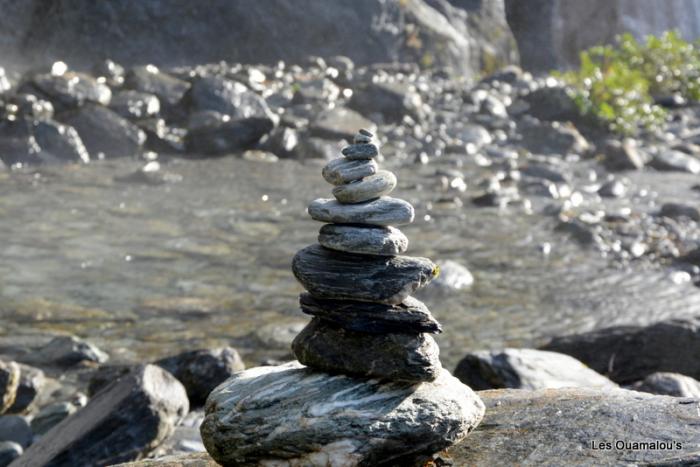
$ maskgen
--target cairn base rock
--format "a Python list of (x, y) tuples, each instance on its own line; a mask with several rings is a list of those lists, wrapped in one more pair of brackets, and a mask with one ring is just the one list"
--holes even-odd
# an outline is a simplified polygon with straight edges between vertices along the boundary
[(474, 393), (445, 370), (441, 371), (436, 381), (422, 384), (388, 383), (339, 375), (333, 376), (303, 367), (297, 361), (278, 366), (253, 368), (234, 375), (212, 392), (206, 404), (206, 417), (201, 427), (202, 438), (209, 455), (224, 466), (256, 466), (269, 465), (292, 466), (363, 466), (400, 465), (421, 456), (442, 450), (460, 441), (477, 426), (484, 414), (484, 405)]
[(300, 362), (310, 367), (333, 373), (337, 372), (354, 375), (380, 378), (388, 380), (412, 382), (433, 381), (440, 375), (441, 363), (439, 359), (439, 347), (432, 337), (426, 334), (390, 334), (378, 335), (348, 331), (319, 318), (314, 318), (293, 341), (292, 348), (295, 355)]

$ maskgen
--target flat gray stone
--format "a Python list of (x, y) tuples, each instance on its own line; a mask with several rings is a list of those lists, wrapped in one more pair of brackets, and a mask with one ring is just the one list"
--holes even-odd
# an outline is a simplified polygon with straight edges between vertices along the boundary
[(455, 377), (476, 390), (505, 388), (522, 389), (540, 389), (570, 387), (607, 388), (617, 388), (616, 384), (568, 355), (532, 349), (523, 349), (507, 348), (499, 351), (478, 351), (468, 353), (460, 362), (455, 371)]
[(365, 203), (345, 205), (333, 199), (318, 199), (313, 201), (308, 208), (309, 215), (315, 220), (328, 223), (353, 223), (385, 226), (410, 224), (414, 219), (414, 210), (412, 205), (404, 200), (388, 197), (383, 197)]
[(375, 174), (367, 177), (361, 180), (335, 187), (332, 192), (338, 201), (345, 204), (352, 203), (360, 203), (387, 195), (393, 191), (397, 183), (396, 177), (392, 172), (384, 170), (380, 170)]
[(665, 395), (677, 397), (693, 398), (700, 399), (700, 381), (690, 377), (676, 373), (664, 372), (657, 372), (649, 375), (642, 380), (627, 387), (628, 389), (660, 395)]
[(13, 467), (99, 465), (109, 465), (139, 459), (154, 449), (173, 433), (176, 424), (190, 409), (183, 385), (166, 371), (154, 365), (143, 365), (118, 379), (95, 395), (86, 406), (54, 427), (27, 449), (23, 455), (14, 463)]
[(377, 163), (373, 160), (350, 160), (344, 157), (340, 157), (332, 160), (323, 168), (322, 175), (326, 181), (334, 185), (340, 185), (344, 184), (367, 177), (376, 173), (378, 169)]
[(438, 333), (442, 331), (440, 324), (434, 318), (424, 303), (412, 297), (407, 297), (401, 304), (393, 305), (345, 300), (328, 300), (315, 298), (310, 293), (302, 293), (300, 297), (300, 307), (304, 313), (322, 318), (350, 331), (375, 334), (398, 333)]
[(325, 110), (319, 113), (315, 119), (309, 125), (309, 135), (332, 140), (341, 139), (345, 139), (349, 141), (353, 138), (358, 128), (376, 128), (375, 124), (355, 111), (341, 106), (335, 106), (334, 108)]
[(439, 358), (439, 349), (432, 337), (427, 334), (414, 334), (396, 333), (379, 335), (349, 331), (315, 317), (291, 344), (296, 358), (303, 364), (327, 372), (373, 377), (394, 381), (420, 382), (434, 380), (439, 374), (442, 367)]
[(372, 159), (378, 156), (379, 152), (378, 148), (375, 144), (369, 143), (360, 143), (358, 144), (354, 144), (344, 147), (341, 152), (347, 159), (352, 160), (363, 160)]
[[(455, 466), (485, 467), (500, 466), (619, 466), (626, 465), (664, 466), (699, 465), (700, 457), (697, 447), (700, 443), (700, 427), (697, 423), (698, 400), (657, 396), (620, 389), (603, 389), (566, 388), (530, 391), (509, 389), (477, 392), (486, 405), (486, 414), (482, 423), (469, 437), (448, 451)], [(656, 443), (644, 445), (631, 443)], [(607, 448), (603, 443), (612, 443)]]
[(400, 303), (414, 291), (426, 285), (436, 276), (438, 267), (427, 258), (401, 256), (387, 257), (351, 254), (330, 250), (317, 245), (312, 245), (297, 252), (292, 261), (292, 270), (295, 276), (308, 291), (319, 298), (355, 300), (395, 304)]
[(201, 428), (202, 438), (209, 454), (222, 465), (269, 465), (317, 467), (340, 466), (409, 465), (417, 457), (439, 451), (463, 439), (479, 422), (483, 415), (483, 404), (474, 393), (443, 369), (434, 382), (417, 384), (388, 383), (339, 375), (333, 376), (302, 367), (296, 361), (279, 366), (255, 368), (236, 374), (212, 392), (206, 404), (206, 417)]
[(337, 224), (326, 224), (320, 230), (317, 241), (323, 246), (330, 249), (352, 253), (362, 254), (394, 256), (405, 252), (408, 247), (408, 239), (401, 231), (393, 227), (360, 226)]
[(20, 370), (18, 365), (14, 362), (0, 360), (0, 414), (1, 414), (8, 410), (14, 403), (20, 379)]

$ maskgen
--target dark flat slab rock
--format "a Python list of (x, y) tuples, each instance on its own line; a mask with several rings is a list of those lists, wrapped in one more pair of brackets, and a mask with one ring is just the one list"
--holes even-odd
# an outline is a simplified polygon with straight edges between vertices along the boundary
[(374, 334), (399, 333), (440, 333), (442, 329), (440, 325), (430, 312), (425, 304), (412, 297), (408, 297), (401, 303), (393, 305), (345, 300), (327, 300), (315, 298), (310, 293), (302, 293), (300, 297), (300, 307), (303, 312), (332, 322), (341, 328), (351, 331)]
[(206, 406), (206, 417), (201, 428), (202, 438), (210, 455), (222, 465), (268, 466), (273, 465), (318, 467), (343, 466), (412, 465), (409, 461), (420, 455), (433, 453), (456, 443), (473, 430), (483, 415), (483, 405), (470, 389), (443, 370), (434, 382), (421, 384), (383, 383), (373, 379), (354, 378), (341, 375), (334, 376), (306, 368), (294, 362), (278, 366), (253, 368), (235, 375), (211, 393)]
[(397, 304), (401, 302), (417, 289), (427, 285), (439, 272), (438, 267), (427, 258), (401, 256), (385, 257), (353, 254), (334, 251), (318, 245), (312, 245), (297, 252), (292, 261), (292, 269), (295, 276), (310, 293), (319, 298), (355, 300)]
[[(620, 389), (604, 390), (571, 388), (530, 391), (526, 390), (494, 390), (477, 392), (486, 405), (486, 415), (480, 426), (464, 441), (448, 451), (456, 466), (487, 467), (504, 465), (537, 466), (553, 466), (692, 465), (700, 464), (700, 426), (697, 422), (698, 400), (657, 396)], [(665, 443), (663, 447), (622, 445), (620, 450), (615, 445), (616, 440), (625, 443)], [(612, 443), (609, 449), (601, 448), (601, 443)]]
[(322, 222), (331, 223), (352, 223), (384, 226), (409, 224), (413, 222), (415, 214), (413, 206), (404, 200), (388, 197), (382, 197), (375, 200), (358, 204), (342, 204), (333, 199), (316, 199), (308, 206), (308, 212), (312, 219)]
[(319, 244), (330, 249), (351, 253), (388, 256), (398, 255), (405, 252), (408, 247), (408, 239), (401, 231), (393, 227), (366, 226), (358, 225), (327, 224), (320, 229), (318, 238)]
[(438, 376), (442, 368), (439, 358), (439, 349), (433, 338), (426, 334), (407, 334), (401, 333), (378, 335), (348, 331), (315, 317), (294, 340), (292, 344), (293, 351), (298, 360), (303, 364), (323, 371), (373, 377), (394, 381), (405, 381), (409, 382), (432, 381)]
[(627, 384), (643, 379), (650, 374), (656, 372), (673, 372), (700, 379), (700, 361), (697, 357), (700, 353), (700, 318), (690, 318), (663, 321), (647, 326), (618, 326), (601, 329), (585, 333), (553, 338), (543, 349), (550, 350), (570, 355), (618, 383)]

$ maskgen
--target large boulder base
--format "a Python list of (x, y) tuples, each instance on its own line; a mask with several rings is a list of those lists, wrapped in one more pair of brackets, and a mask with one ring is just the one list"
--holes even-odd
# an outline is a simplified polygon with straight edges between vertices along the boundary
[(201, 428), (203, 440), (208, 452), (216, 461), (225, 466), (242, 465), (366, 466), (389, 465), (441, 450), (464, 438), (479, 422), (483, 415), (483, 405), (473, 392), (444, 370), (435, 382), (422, 384), (382, 383), (378, 381), (319, 373), (293, 362), (275, 367), (259, 367), (236, 374), (212, 392), (206, 404), (206, 417)]

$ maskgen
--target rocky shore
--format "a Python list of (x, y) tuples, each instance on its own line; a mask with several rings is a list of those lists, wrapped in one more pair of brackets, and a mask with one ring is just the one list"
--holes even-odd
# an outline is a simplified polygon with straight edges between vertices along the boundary
[[(511, 67), (472, 83), (445, 69), (422, 70), (412, 65), (355, 66), (347, 57), (311, 58), (304, 65), (255, 66), (223, 63), (165, 70), (149, 66), (126, 69), (111, 61), (78, 72), (60, 64), (0, 79), (0, 156), (4, 164), (0, 180), (18, 196), (47, 179), (116, 167), (108, 182), (79, 178), (82, 185), (169, 189), (182, 181), (182, 164), (205, 164), (229, 158), (256, 167), (280, 166), (294, 174), (311, 172), (329, 182), (333, 198), (312, 201), (307, 214), (323, 223), (316, 245), (302, 249), (294, 264), (295, 274), (310, 293), (300, 296), (301, 311), (315, 318), (304, 330), (282, 324), (233, 338), (220, 331), (228, 346), (192, 346), (178, 323), (162, 331), (182, 354), (147, 339), (160, 324), (145, 329), (139, 339), (158, 349), (155, 358), (138, 360), (126, 350), (101, 349), (64, 331), (87, 336), (94, 331), (74, 324), (74, 311), (33, 305), (39, 312), (16, 308), (2, 318), (21, 327), (42, 323), (33, 336), (0, 336), (0, 465), (107, 465), (153, 457), (138, 465), (210, 465), (199, 434), (204, 402), (214, 388), (232, 376), (243, 386), (253, 377), (302, 399), (314, 376), (293, 365), (256, 367), (289, 360), (291, 339), (298, 333), (294, 356), (313, 368), (376, 376), (362, 365), (385, 371), (367, 356), (410, 348), (421, 354), (420, 369), (381, 375), (396, 379), (389, 406), (413, 393), (405, 413), (419, 413), (421, 421), (437, 415), (418, 402), (408, 383), (426, 379), (426, 399), (452, 400), (455, 388), (472, 387), (487, 406), (484, 420), (468, 437), (433, 460), (461, 465), (498, 465), (530, 459), (541, 465), (556, 465), (562, 458), (578, 464), (614, 465), (624, 462), (659, 465), (697, 462), (695, 416), (700, 374), (691, 356), (697, 340), (694, 318), (700, 299), (693, 284), (700, 280), (697, 178), (700, 168), (697, 106), (674, 104), (666, 130), (626, 139), (607, 134), (579, 117), (560, 82)], [(414, 299), (408, 295), (432, 278), (435, 265), (425, 258), (403, 256), (418, 230), (402, 224), (437, 221), (442, 228), (469, 238), (461, 225), (488, 230), (476, 246), (474, 262), (498, 224), (525, 215), (544, 241), (521, 240), (559, 276), (558, 262), (570, 266), (565, 289), (539, 289), (530, 303), (548, 302), (571, 311), (563, 320), (539, 313), (535, 332), (521, 340), (541, 349), (507, 347), (508, 333), (485, 323), (518, 322), (522, 304), (489, 295), (489, 311), (464, 326), (453, 313), (441, 315), (437, 303), (458, 300), (460, 310), (498, 268), (525, 276), (530, 266), (511, 254), (485, 275), (444, 244), (439, 262), (443, 274)], [(247, 259), (244, 248), (179, 245), (194, 261), (223, 262), (228, 254), (252, 269), (259, 264), (282, 272), (227, 301), (142, 301), (128, 326), (147, 316), (169, 315), (173, 321), (222, 320), (238, 300), (263, 301), (263, 309), (295, 309), (297, 289), (285, 282), (290, 254), (308, 243), (308, 238), (291, 232), (289, 244)], [(239, 203), (254, 206), (215, 234), (245, 237), (251, 246), (285, 225), (275, 212), (289, 196), (263, 175), (255, 179), (266, 191)], [(438, 369), (432, 333), (481, 334), (479, 347), (440, 344), (458, 381)], [(371, 396), (377, 388), (352, 386), (353, 379), (335, 375), (318, 388), (320, 400), (347, 390), (347, 404)], [(556, 254), (574, 247), (602, 260), (605, 275), (589, 272), (583, 285), (575, 267)], [(596, 443), (615, 441), (671, 443), (669, 449), (595, 449)], [(361, 280), (320, 282), (338, 271), (351, 271), (355, 278), (382, 270), (382, 281), (370, 287)], [(110, 314), (90, 309), (79, 311), (108, 331), (99, 334), (99, 344), (111, 342)], [(380, 136), (378, 141), (360, 139), (348, 148), (360, 127)], [(335, 431), (333, 441), (359, 435), (350, 418), (347, 432)], [(177, 261), (161, 253), (136, 257), (136, 261)], [(277, 208), (262, 208), (263, 196), (277, 197)], [(436, 227), (427, 234), (435, 244), (446, 243)], [(353, 451), (343, 442), (332, 445), (333, 454)], [(339, 350), (350, 345), (358, 354), (350, 360)], [(221, 408), (237, 402), (219, 391)], [(478, 216), (483, 225), (470, 224), (459, 215)], [(524, 281), (513, 285), (525, 297), (530, 285)], [(202, 283), (179, 283), (186, 294)], [(288, 375), (287, 386), (279, 388), (279, 372)], [(139, 216), (127, 206), (118, 216)], [(394, 191), (408, 193), (406, 201), (392, 197)], [(18, 245), (6, 255), (26, 254)], [(228, 274), (239, 264), (222, 263)], [(444, 449), (448, 444), (430, 443), (430, 449)], [(303, 198), (314, 189), (301, 187)]]

